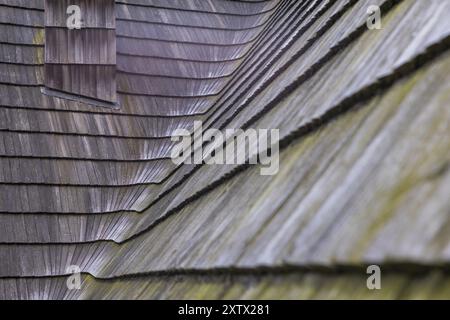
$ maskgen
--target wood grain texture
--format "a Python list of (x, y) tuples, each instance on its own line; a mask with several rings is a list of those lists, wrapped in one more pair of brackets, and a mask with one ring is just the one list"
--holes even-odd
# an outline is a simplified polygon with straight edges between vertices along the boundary
[(68, 16), (67, 13), (67, 8), (71, 5), (77, 5), (81, 10), (81, 17), (83, 21), (83, 28), (97, 28), (116, 29), (116, 24), (115, 19), (111, 19), (111, 17), (115, 17), (115, 5), (114, 1), (108, 0), (46, 0), (45, 21), (45, 27), (59, 27), (66, 28), (66, 24)]
[[(115, 103), (117, 99), (116, 70), (116, 57), (115, 2), (111, 0), (91, 1), (92, 0), (64, 1), (47, 0), (45, 4), (45, 86), (51, 89), (57, 90), (67, 94), (84, 97)], [(82, 28), (72, 30), (67, 27), (66, 22), (68, 16), (66, 11), (69, 5), (79, 5), (82, 22)]]
[(383, 277), (383, 290), (366, 290), (365, 285), (365, 279), (363, 269), (355, 274), (349, 273), (324, 273), (307, 271), (289, 272), (272, 271), (268, 274), (253, 273), (224, 275), (181, 275), (145, 276), (132, 279), (118, 279), (114, 281), (102, 281), (86, 276), (82, 276), (82, 291), (74, 290), (68, 292), (66, 284), (67, 278), (39, 279), (22, 279), (0, 280), (0, 298), (7, 299), (48, 299), (52, 300), (67, 299), (171, 299), (254, 299), (258, 300), (271, 299), (305, 300), (310, 299), (318, 300), (341, 299), (379, 299), (383, 300), (394, 299), (412, 300), (423, 299), (449, 299), (449, 279), (448, 274), (435, 270), (417, 274), (410, 273), (391, 272)]
[[(140, 236), (120, 245), (107, 242), (83, 244), (48, 245), (38, 244), (25, 246), (2, 245), (0, 253), (16, 257), (1, 271), (3, 276), (64, 274), (67, 265), (75, 264), (98, 277), (108, 277), (165, 270), (224, 268), (229, 266), (246, 267), (296, 265), (314, 265), (357, 264), (376, 263), (382, 265), (391, 261), (392, 257), (401, 257), (406, 261), (420, 261), (430, 263), (447, 259), (447, 235), (435, 228), (423, 229), (423, 220), (431, 215), (438, 225), (447, 225), (449, 204), (445, 191), (449, 180), (449, 170), (441, 170), (448, 161), (448, 121), (446, 103), (442, 100), (449, 82), (434, 78), (439, 71), (447, 78), (448, 56), (444, 59), (411, 78), (400, 82), (381, 97), (375, 97), (363, 106), (288, 147), (282, 152), (279, 175), (270, 177), (259, 176), (259, 167), (252, 167), (187, 205)], [(432, 147), (434, 152), (415, 153), (415, 141), (434, 136)], [(50, 271), (41, 260), (51, 253), (63, 259), (54, 262), (53, 267), (61, 263), (57, 270)], [(428, 89), (431, 80), (437, 93), (414, 101), (415, 94)], [(404, 229), (405, 212), (416, 218), (408, 222), (408, 230)], [(413, 234), (417, 250), (411, 251), (408, 245)], [(172, 254), (175, 250), (191, 253), (181, 258)], [(22, 259), (33, 259), (33, 267), (27, 268)], [(267, 192), (277, 192), (277, 199), (267, 197)], [(348, 167), (353, 168), (350, 175), (341, 168)], [(421, 109), (425, 102), (428, 107), (427, 112)], [(167, 230), (176, 230), (176, 238)], [(119, 252), (124, 252), (128, 258), (124, 260)], [(444, 244), (437, 248), (435, 240)], [(233, 190), (239, 198), (226, 191)], [(167, 208), (166, 204), (159, 203), (160, 208)], [(150, 219), (151, 209), (145, 216)], [(401, 128), (398, 123), (408, 123)], [(327, 144), (316, 144), (325, 140)], [(187, 183), (185, 189), (193, 187)]]
[[(385, 288), (377, 298), (448, 297), (448, 276), (439, 269), (449, 263), (450, 116), (449, 112), (450, 26), (445, 16), (450, 9), (447, 1), (373, 0), (382, 10), (383, 30), (369, 30), (365, 27), (367, 2), (350, 0), (258, 1), (199, 0), (179, 1), (142, 0), (116, 1), (116, 23), (108, 22), (104, 12), (87, 17), (90, 28), (77, 36), (62, 29), (63, 16), (44, 11), (44, 1), (0, 0), (0, 63), (0, 262), (0, 287), (0, 298), (86, 299), (91, 298), (276, 298), (374, 298), (366, 288), (364, 266), (372, 262), (387, 268), (398, 263), (384, 281)], [(173, 144), (169, 137), (176, 128), (191, 129), (195, 120), (202, 120), (205, 127), (228, 128), (280, 129), (280, 172), (274, 176), (260, 176), (260, 166), (174, 165), (169, 158)], [(92, 75), (117, 63), (117, 98), (121, 109), (103, 108), (40, 94), (47, 74), (54, 74), (55, 87), (85, 95), (108, 97), (116, 92), (111, 81), (97, 82)], [(44, 38), (68, 45), (74, 35), (79, 48), (93, 40), (117, 41), (117, 59), (109, 46), (90, 47), (72, 56), (62, 51), (44, 51)], [(65, 287), (66, 266), (75, 264), (84, 271), (82, 291), (68, 293)], [(97, 33), (100, 27), (106, 30), (116, 27), (116, 34), (106, 38)], [(324, 272), (344, 267), (345, 273)], [(266, 274), (253, 274), (264, 267)]]

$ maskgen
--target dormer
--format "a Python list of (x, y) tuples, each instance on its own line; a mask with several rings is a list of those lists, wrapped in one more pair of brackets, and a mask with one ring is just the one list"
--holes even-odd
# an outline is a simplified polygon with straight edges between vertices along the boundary
[(45, 86), (44, 93), (62, 98), (79, 101), (95, 105), (114, 106), (117, 100), (116, 85), (116, 43), (115, 0), (45, 0)]

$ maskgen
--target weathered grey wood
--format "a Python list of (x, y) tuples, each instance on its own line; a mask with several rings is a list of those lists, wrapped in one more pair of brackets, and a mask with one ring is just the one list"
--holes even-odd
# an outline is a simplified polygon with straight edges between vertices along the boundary
[[(44, 58), (44, 1), (0, 0), (0, 73), (0, 262), (0, 276), (52, 276), (65, 274), (67, 265), (76, 264), (96, 277), (127, 276), (134, 273), (187, 270), (203, 273), (219, 270), (256, 270), (262, 265), (275, 272), (288, 265), (303, 270), (319, 264), (331, 268), (337, 264), (348, 266), (351, 273), (324, 285), (322, 274), (318, 275), (323, 290), (328, 287), (341, 294), (364, 295), (354, 288), (354, 272), (364, 264), (375, 262), (382, 266), (396, 262), (423, 266), (424, 274), (430, 274), (435, 266), (448, 264), (448, 233), (449, 142), (448, 85), (450, 27), (445, 16), (449, 9), (446, 1), (372, 1), (383, 7), (383, 30), (368, 30), (365, 25), (367, 7), (365, 1), (235, 1), (221, 0), (157, 1), (117, 1), (117, 98), (121, 109), (111, 109), (41, 94), (44, 70), (53, 77), (53, 88), (78, 94), (105, 97), (115, 94), (111, 80), (97, 81), (97, 71), (101, 69), (113, 79), (114, 53), (101, 39), (111, 43), (116, 40), (108, 13), (94, 9), (83, 32), (68, 33), (64, 28), (64, 12), (47, 12), (46, 39), (67, 45), (75, 40), (77, 48), (95, 42), (72, 56), (73, 50), (48, 51)], [(232, 297), (270, 297), (282, 291), (294, 295), (306, 286), (303, 279), (275, 274), (251, 281), (238, 279), (224, 291), (223, 279), (198, 276), (212, 288), (203, 290), (188, 276), (180, 283), (156, 275), (155, 282), (146, 277), (129, 280), (110, 279), (101, 283), (86, 276), (81, 294), (66, 294), (65, 278), (41, 279), (0, 279), (0, 297), (38, 298), (128, 298), (139, 290), (141, 299), (184, 292), (191, 297), (196, 292), (223, 293)], [(168, 159), (173, 144), (169, 137), (176, 128), (192, 129), (193, 121), (202, 119), (207, 127), (280, 128), (283, 147), (279, 175), (260, 177), (259, 167), (250, 167), (237, 174), (232, 171), (236, 166), (204, 166), (182, 165), (179, 169)], [(402, 275), (389, 282), (389, 295), (408, 294), (416, 280)], [(315, 297), (327, 296), (314, 286)], [(431, 288), (432, 279), (420, 279)], [(61, 10), (68, 3), (54, 2)], [(111, 34), (102, 38), (101, 27)]]
[(160, 299), (197, 299), (201, 300), (222, 299), (332, 299), (410, 299), (414, 300), (431, 299), (448, 299), (450, 295), (448, 288), (450, 284), (450, 280), (448, 275), (432, 268), (423, 272), (406, 272), (394, 271), (384, 272), (382, 290), (369, 290), (360, 284), (367, 282), (365, 273), (362, 268), (351, 272), (324, 272), (313, 270), (306, 271), (301, 270), (286, 272), (286, 270), (274, 270), (268, 273), (259, 274), (254, 270), (249, 270), (244, 274), (229, 274), (187, 275), (143, 276), (131, 279), (116, 279), (108, 281), (100, 281), (88, 276), (81, 276), (83, 290), (67, 290), (67, 277), (48, 279), (14, 279), (0, 280), (0, 299), (48, 299), (52, 300), (69, 299)]
[[(88, 0), (64, 1), (46, 0), (45, 6), (45, 83), (47, 88), (59, 90), (65, 93), (115, 103), (117, 99), (116, 72), (115, 1), (111, 0), (92, 1)], [(66, 25), (67, 9), (68, 5), (76, 5), (80, 7), (83, 24), (81, 29), (71, 29)]]
[(115, 20), (110, 18), (115, 16), (115, 1), (107, 0), (46, 0), (45, 21), (45, 27), (58, 27), (67, 28), (67, 17), (68, 19), (67, 8), (71, 5), (76, 5), (80, 7), (81, 11), (81, 17), (83, 21), (83, 28), (101, 28), (116, 29)]
[(79, 64), (75, 65), (53, 64), (45, 64), (45, 70), (46, 86), (50, 88), (60, 90), (64, 92), (87, 97), (92, 97), (100, 100), (109, 101), (115, 101), (117, 92), (115, 80), (116, 69), (115, 66), (103, 65), (89, 65)]
[(34, 159), (0, 158), (0, 184), (34, 184), (84, 186), (110, 186), (114, 187), (143, 184), (155, 184), (160, 182), (175, 166), (169, 159), (154, 161), (150, 163), (140, 162), (109, 162), (68, 160)]
[(185, 11), (153, 7), (137, 6), (118, 4), (116, 6), (116, 16), (119, 21), (128, 19), (150, 23), (182, 25), (200, 27), (214, 29), (241, 29), (254, 28), (263, 23), (270, 17), (272, 10), (258, 14), (250, 16), (228, 15), (224, 15), (207, 12)]
[(87, 64), (116, 65), (116, 55), (115, 51), (116, 45), (116, 39), (115, 30), (101, 29), (92, 29), (70, 30), (63, 28), (51, 28), (47, 27), (45, 33), (46, 40), (45, 59), (45, 63), (62, 64)]

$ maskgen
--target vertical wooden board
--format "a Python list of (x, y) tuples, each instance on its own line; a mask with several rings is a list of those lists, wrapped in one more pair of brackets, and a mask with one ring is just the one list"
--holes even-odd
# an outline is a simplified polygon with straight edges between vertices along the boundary
[(86, 97), (112, 102), (116, 101), (115, 78), (115, 66), (99, 65), (75, 65), (53, 64), (46, 64), (45, 66), (46, 86), (49, 88)]
[(83, 22), (83, 27), (88, 28), (102, 28), (115, 29), (115, 0), (46, 0), (45, 15), (45, 26), (62, 27), (67, 27), (67, 20), (70, 15), (67, 12), (68, 7), (72, 5), (76, 5), (80, 7), (81, 18)]

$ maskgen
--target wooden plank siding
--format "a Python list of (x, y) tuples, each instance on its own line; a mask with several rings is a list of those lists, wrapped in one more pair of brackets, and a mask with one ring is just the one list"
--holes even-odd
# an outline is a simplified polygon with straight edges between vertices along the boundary
[(116, 46), (116, 35), (114, 30), (108, 29), (90, 29), (84, 28), (80, 30), (67, 30), (67, 28), (55, 28), (47, 27), (45, 32), (46, 36), (45, 61), (46, 64), (91, 65), (111, 65), (115, 66), (116, 62), (116, 56), (115, 52)]
[[(46, 87), (77, 96), (86, 97), (108, 102), (115, 103), (117, 99), (116, 76), (116, 43), (115, 20), (115, 2), (111, 0), (94, 1), (90, 0), (67, 1), (47, 0), (45, 10), (45, 83)], [(81, 8), (82, 29), (69, 29), (66, 24), (68, 16), (66, 12), (69, 5), (77, 5)]]

